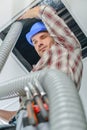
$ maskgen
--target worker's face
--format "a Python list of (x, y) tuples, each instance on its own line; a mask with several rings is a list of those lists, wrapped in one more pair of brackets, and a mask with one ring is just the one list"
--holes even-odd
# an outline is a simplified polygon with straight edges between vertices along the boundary
[(35, 48), (35, 49), (40, 57), (42, 56), (44, 52), (48, 50), (54, 43), (54, 40), (53, 39), (48, 32), (41, 32), (37, 34), (32, 37), (32, 41)]

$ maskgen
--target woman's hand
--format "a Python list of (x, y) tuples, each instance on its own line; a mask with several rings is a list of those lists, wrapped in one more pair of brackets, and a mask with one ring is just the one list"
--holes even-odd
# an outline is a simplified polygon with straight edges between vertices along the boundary
[(41, 6), (37, 6), (35, 7), (30, 9), (26, 11), (23, 15), (18, 18), (18, 20), (22, 19), (31, 18), (38, 18), (40, 7)]

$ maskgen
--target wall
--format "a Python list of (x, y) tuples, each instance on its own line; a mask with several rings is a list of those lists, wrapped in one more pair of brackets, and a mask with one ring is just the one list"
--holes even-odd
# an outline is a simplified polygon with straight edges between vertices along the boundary
[(87, 119), (87, 57), (83, 59), (83, 72), (82, 81), (81, 88), (79, 93), (82, 100), (83, 105), (85, 110), (86, 116)]

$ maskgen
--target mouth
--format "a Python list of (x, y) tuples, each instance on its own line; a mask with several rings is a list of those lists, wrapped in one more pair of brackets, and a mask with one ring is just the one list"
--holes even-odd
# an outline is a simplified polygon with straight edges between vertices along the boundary
[(40, 52), (42, 52), (46, 51), (46, 47), (44, 47), (40, 49)]

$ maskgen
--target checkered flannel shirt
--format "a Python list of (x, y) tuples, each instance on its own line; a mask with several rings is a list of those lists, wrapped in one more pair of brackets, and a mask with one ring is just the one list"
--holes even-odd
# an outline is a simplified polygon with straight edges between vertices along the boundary
[(41, 70), (45, 68), (46, 69), (53, 69), (55, 68), (67, 74), (74, 82), (78, 90), (81, 85), (82, 70), (83, 66), (82, 64), (81, 47), (79, 41), (77, 40), (75, 36), (68, 27), (62, 19), (58, 16), (53, 8), (48, 6), (41, 6), (39, 16), (40, 20), (41, 18), (42, 20), (47, 28), (47, 29), (50, 34), (54, 39), (55, 40), (55, 44), (47, 51), (46, 51), (36, 65), (34, 66), (33, 71), (36, 71)]

